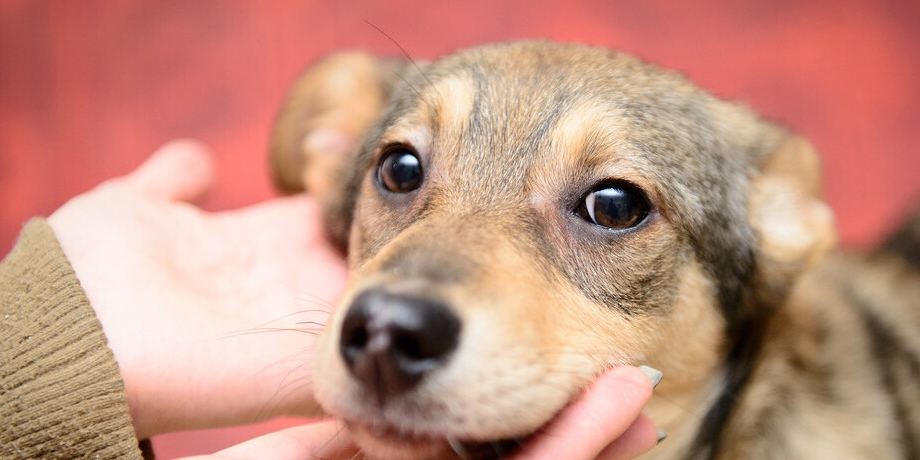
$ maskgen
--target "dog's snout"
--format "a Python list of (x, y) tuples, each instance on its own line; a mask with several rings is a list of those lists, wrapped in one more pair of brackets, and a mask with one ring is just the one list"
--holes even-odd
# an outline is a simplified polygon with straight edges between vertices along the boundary
[(447, 307), (441, 303), (409, 296), (392, 294), (379, 290), (369, 290), (357, 296), (347, 311), (342, 327), (340, 341), (340, 351), (348, 369), (361, 383), (374, 393), (381, 404), (390, 396), (403, 393), (415, 387), (425, 375), (442, 365), (457, 346), (461, 325), (459, 318)]

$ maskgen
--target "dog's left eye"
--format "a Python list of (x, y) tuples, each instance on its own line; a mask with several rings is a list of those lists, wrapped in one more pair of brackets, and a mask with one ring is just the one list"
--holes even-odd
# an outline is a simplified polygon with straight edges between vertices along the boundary
[(399, 193), (408, 193), (418, 188), (421, 184), (423, 177), (421, 162), (414, 150), (405, 146), (395, 146), (388, 149), (378, 167), (378, 179), (381, 185), (390, 192)]
[(633, 185), (625, 182), (614, 182), (599, 187), (588, 193), (582, 201), (577, 211), (580, 216), (591, 223), (613, 229), (624, 229), (636, 226), (643, 221), (650, 211), (650, 205), (641, 191)]

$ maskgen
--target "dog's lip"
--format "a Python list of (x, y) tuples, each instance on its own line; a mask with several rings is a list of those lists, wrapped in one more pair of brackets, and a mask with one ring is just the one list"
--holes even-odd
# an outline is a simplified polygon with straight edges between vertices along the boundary
[(368, 424), (352, 421), (345, 421), (349, 429), (357, 438), (364, 438), (365, 442), (370, 441), (378, 447), (383, 446), (388, 450), (396, 450), (406, 453), (405, 457), (416, 459), (440, 458), (443, 454), (451, 452), (458, 458), (465, 460), (487, 460), (496, 459), (519, 450), (527, 438), (519, 438), (495, 440), (467, 440), (449, 437), (437, 434), (412, 431), (385, 424)]
[(357, 430), (379, 439), (412, 444), (417, 443), (427, 443), (436, 442), (440, 439), (438, 436), (402, 429), (392, 425), (377, 423), (369, 424), (353, 421), (347, 421), (346, 424), (353, 431)]
[(449, 451), (450, 447), (447, 440), (433, 435), (410, 431), (390, 425), (376, 423), (370, 424), (352, 421), (346, 421), (346, 425), (360, 448), (370, 455), (370, 458), (388, 458), (392, 457), (417, 459), (421, 460), (438, 458), (441, 453)]

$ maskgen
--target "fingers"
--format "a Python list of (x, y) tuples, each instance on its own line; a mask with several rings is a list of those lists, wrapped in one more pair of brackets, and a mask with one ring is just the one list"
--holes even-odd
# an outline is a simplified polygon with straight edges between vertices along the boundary
[(536, 435), (513, 460), (547, 460), (563, 458), (576, 459), (594, 459), (603, 452), (604, 458), (610, 460), (630, 457), (653, 447), (657, 440), (657, 431), (651, 421), (639, 414), (652, 395), (652, 382), (646, 374), (634, 367), (627, 366), (613, 369), (601, 376), (585, 394), (562, 412), (545, 428)]
[(325, 242), (320, 209), (314, 199), (304, 194), (274, 198), (242, 208), (213, 214), (213, 221), (225, 229), (227, 234), (239, 239), (241, 244), (254, 244), (258, 247), (275, 255), (280, 251), (291, 257), (315, 256), (316, 245)]
[(151, 197), (173, 201), (184, 201), (191, 202), (197, 200), (207, 192), (213, 180), (213, 163), (207, 148), (196, 140), (176, 140), (168, 143), (159, 149), (139, 167), (123, 179), (125, 183)]
[(229, 448), (210, 456), (198, 457), (203, 460), (241, 460), (270, 458), (277, 460), (297, 460), (317, 458), (324, 459), (346, 459), (355, 458), (357, 451), (340, 421), (324, 421), (286, 429), (259, 437)]
[(631, 426), (620, 436), (615, 441), (610, 444), (597, 456), (597, 460), (623, 460), (633, 458), (649, 450), (657, 444), (659, 433), (653, 422), (643, 414), (640, 414)]
[[(304, 238), (311, 239), (321, 232), (321, 214), (319, 205), (313, 197), (303, 194), (275, 198), (242, 208), (222, 213), (222, 219), (237, 225), (242, 223), (251, 226), (253, 231), (263, 233), (267, 231), (301, 235)], [(304, 232), (309, 232), (305, 236)]]

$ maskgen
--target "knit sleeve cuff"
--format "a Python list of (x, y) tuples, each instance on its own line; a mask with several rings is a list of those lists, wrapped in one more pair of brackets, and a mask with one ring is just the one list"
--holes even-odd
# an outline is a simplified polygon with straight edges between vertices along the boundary
[(116, 362), (97, 319), (50, 226), (42, 219), (34, 219), (25, 226), (14, 249), (0, 264), (0, 421), (0, 458), (141, 458), (128, 410), (123, 382)]

